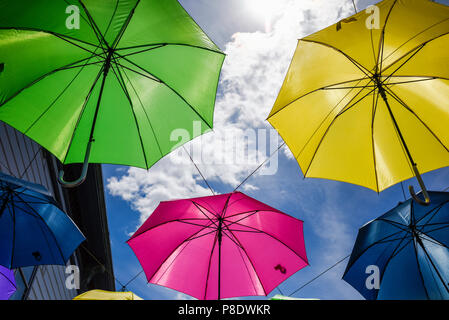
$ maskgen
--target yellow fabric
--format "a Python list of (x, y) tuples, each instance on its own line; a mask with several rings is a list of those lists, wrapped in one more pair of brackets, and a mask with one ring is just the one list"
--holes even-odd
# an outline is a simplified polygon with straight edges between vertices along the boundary
[(91, 290), (79, 295), (72, 300), (144, 300), (131, 292), (115, 292), (100, 290)]
[[(426, 0), (385, 0), (378, 4), (380, 25), (378, 29), (366, 27), (371, 15), (363, 11), (334, 25), (300, 40), (285, 80), (268, 120), (278, 131), (291, 150), (306, 177), (331, 179), (361, 185), (379, 192), (399, 182), (414, 176), (409, 158), (393, 121), (394, 117), (413, 159), (421, 173), (449, 166), (449, 7)], [(375, 84), (375, 75), (383, 82), (392, 115)]]

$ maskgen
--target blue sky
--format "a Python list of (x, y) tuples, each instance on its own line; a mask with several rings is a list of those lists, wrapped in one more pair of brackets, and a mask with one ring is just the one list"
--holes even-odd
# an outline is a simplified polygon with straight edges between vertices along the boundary
[[(254, 9), (255, 0), (180, 0), (182, 4), (206, 32), (228, 54), (222, 75), (215, 112), (216, 132), (206, 134), (206, 140), (212, 144), (223, 129), (231, 128), (238, 137), (245, 128), (270, 128), (265, 119), (269, 112), (280, 87), (296, 44), (297, 39), (337, 21), (352, 13), (352, 1), (330, 0), (305, 0), (292, 5), (293, 0), (276, 1), (261, 8)], [(350, 253), (359, 227), (392, 208), (404, 199), (400, 185), (392, 187), (379, 195), (372, 191), (358, 186), (327, 180), (303, 179), (299, 166), (286, 149), (278, 153), (278, 172), (274, 175), (256, 175), (249, 180), (244, 192), (251, 196), (304, 221), (306, 247), (310, 264), (279, 286), (283, 294), (289, 294), (327, 268)], [(160, 200), (210, 195), (206, 187), (192, 165), (187, 163), (175, 167), (165, 158), (148, 171), (118, 166), (103, 165), (104, 180), (115, 275), (124, 284), (142, 270), (132, 251), (125, 243), (129, 236), (151, 212)], [(341, 279), (347, 261), (298, 292), (295, 297), (327, 299), (361, 299), (360, 295)], [(216, 192), (228, 193), (257, 166), (257, 162), (244, 166), (199, 164), (200, 168)], [(170, 289), (148, 284), (143, 273), (126, 288), (146, 299), (184, 299), (189, 298)], [(423, 175), (429, 190), (440, 190), (449, 187), (449, 169), (443, 169)], [(375, 1), (362, 0), (357, 3), (360, 10)], [(419, 189), (414, 181), (403, 183), (406, 188), (411, 182)], [(286, 6), (276, 5), (285, 2)]]

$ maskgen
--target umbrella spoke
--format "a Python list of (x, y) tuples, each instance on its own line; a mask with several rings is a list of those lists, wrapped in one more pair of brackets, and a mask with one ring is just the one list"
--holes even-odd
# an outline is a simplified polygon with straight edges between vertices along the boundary
[(423, 124), (425, 128), (429, 131), (439, 144), (448, 152), (449, 152), (449, 150), (438, 137), (435, 133), (409, 106), (392, 91), (391, 88), (386, 87), (386, 91), (402, 106), (414, 116), (417, 120)]

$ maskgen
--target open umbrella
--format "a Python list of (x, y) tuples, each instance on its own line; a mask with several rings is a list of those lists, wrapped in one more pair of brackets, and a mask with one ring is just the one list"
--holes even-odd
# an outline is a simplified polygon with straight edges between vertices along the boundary
[(449, 132), (446, 127), (449, 122), (449, 32), (449, 7), (426, 0), (385, 0), (376, 5), (376, 9), (369, 14), (364, 11), (316, 33), (299, 40), (297, 49), (280, 93), (270, 114), (268, 120), (279, 132), (293, 153), (306, 177), (324, 178), (347, 182), (367, 187), (379, 192), (397, 183), (416, 176), (422, 189), (425, 200), (418, 199), (412, 187), (410, 191), (415, 200), (422, 203), (430, 201), (420, 174), (449, 165)]
[(13, 270), (10, 270), (2, 266), (0, 266), (0, 300), (8, 300), (11, 296), (16, 290), (16, 284)]
[(60, 210), (55, 201), (44, 187), (17, 179), (0, 173), (0, 265), (13, 269), (21, 267), (40, 265), (65, 265), (74, 251), (85, 238), (70, 218)]
[(303, 222), (266, 205), (239, 192), (229, 194), (184, 200), (161, 202), (154, 212), (127, 242), (138, 258), (149, 282), (177, 290), (202, 300), (218, 299), (240, 296), (252, 296), (267, 295), (282, 282), (302, 268), (308, 265), (303, 236)]
[(101, 290), (92, 290), (81, 294), (74, 298), (73, 300), (143, 300), (143, 299), (139, 297), (132, 292), (116, 292)]
[(426, 206), (421, 205), (412, 199), (400, 204), (395, 208), (378, 218), (362, 227), (359, 232), (352, 254), (344, 275), (343, 279), (355, 288), (367, 299), (377, 299), (381, 300), (400, 299), (449, 299), (449, 193), (441, 192), (428, 192), (432, 198), (432, 205)]
[(59, 179), (67, 186), (78, 186), (86, 177), (88, 162), (128, 165), (147, 169), (175, 148), (212, 128), (216, 90), (224, 55), (199, 27), (176, 0), (122, 0), (118, 1), (92, 0), (20, 0), (14, 1), (0, 0), (0, 115), (0, 119), (30, 137), (55, 155), (63, 164), (84, 163), (81, 177), (72, 183), (64, 182), (62, 171)]

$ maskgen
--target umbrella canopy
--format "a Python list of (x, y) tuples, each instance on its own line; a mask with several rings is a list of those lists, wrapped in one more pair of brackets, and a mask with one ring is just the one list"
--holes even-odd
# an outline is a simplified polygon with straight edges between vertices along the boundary
[(0, 300), (7, 300), (13, 295), (16, 290), (16, 284), (13, 270), (10, 270), (2, 266), (0, 266)]
[[(20, 0), (14, 1), (0, 0), (0, 62), (2, 66), (0, 76), (0, 119), (39, 143), (65, 164), (84, 163), (82, 179), (87, 171), (87, 163), (109, 163), (148, 168), (180, 144), (179, 135), (184, 143), (212, 128), (215, 96), (224, 55), (199, 27), (176, 0), (122, 0), (118, 1), (92, 0), (87, 1), (63, 0)], [(182, 131), (172, 136), (175, 129)], [(82, 183), (80, 178), (73, 186)]]
[(241, 296), (250, 296), (267, 295), (278, 285), (300, 269), (308, 265), (303, 235), (303, 222), (266, 205), (239, 192), (222, 195), (184, 200), (162, 202), (150, 217), (127, 242), (141, 263), (149, 282), (177, 290), (199, 299), (217, 299)]
[[(449, 121), (449, 66), (447, 62), (449, 55), (449, 7), (426, 0), (386, 0), (379, 3), (371, 15), (363, 11), (334, 25), (300, 40), (282, 88), (268, 119), (279, 132), (293, 153), (306, 177), (325, 178), (361, 185), (379, 192), (399, 182), (415, 176), (419, 179), (426, 201), (429, 201), (419, 174), (449, 165), (449, 133), (446, 126)], [(416, 196), (412, 188), (411, 195)]]
[(272, 300), (301, 300), (305, 301), (312, 300), (320, 300), (318, 299), (310, 298), (312, 299), (306, 298), (296, 298), (282, 295), (278, 294), (269, 299)]
[(79, 295), (72, 300), (144, 300), (132, 292), (116, 292), (101, 290), (91, 290)]
[(40, 265), (65, 265), (67, 261), (74, 251), (85, 238), (70, 218), (60, 210), (55, 201), (44, 187), (17, 179), (0, 173), (0, 265), (13, 269), (20, 267)]
[(343, 278), (367, 299), (387, 300), (392, 299), (449, 299), (449, 193), (439, 192), (430, 192), (432, 200), (431, 206), (423, 206), (413, 200), (408, 200), (360, 229), (352, 254)]

